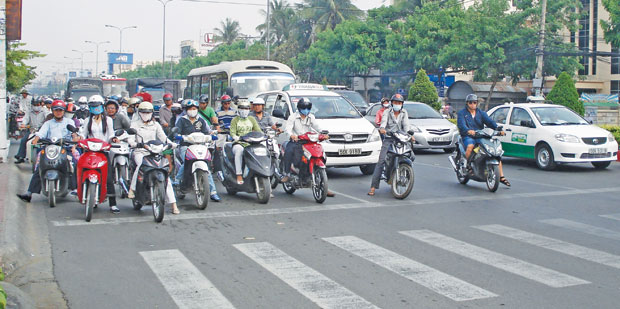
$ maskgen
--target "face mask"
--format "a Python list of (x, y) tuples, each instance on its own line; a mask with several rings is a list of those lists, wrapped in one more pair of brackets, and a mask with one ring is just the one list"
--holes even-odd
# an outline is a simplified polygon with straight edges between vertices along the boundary
[(148, 122), (150, 121), (152, 117), (152, 113), (139, 113), (140, 116), (143, 122)]
[(72, 119), (74, 115), (74, 113), (70, 113), (66, 112), (65, 113), (64, 117), (70, 119)]
[(40, 112), (41, 110), (41, 106), (32, 106), (32, 110), (36, 112)]
[(308, 109), (301, 109), (298, 111), (302, 114), (307, 116), (310, 112), (312, 110)]
[(398, 112), (402, 109), (402, 105), (393, 105), (393, 110), (397, 112)]
[(242, 118), (247, 118), (249, 115), (249, 111), (250, 113), (249, 109), (239, 109), (239, 116)]
[(101, 106), (94, 107), (90, 107), (89, 110), (89, 112), (94, 115), (98, 115), (103, 113), (104, 109), (103, 110), (103, 106), (99, 105)]
[(119, 111), (119, 112), (124, 113), (128, 112), (127, 111), (127, 107), (123, 106), (120, 106)]
[(384, 103), (381, 105), (385, 108), (388, 108), (390, 105), (390, 103), (388, 102)]
[(196, 117), (198, 113), (198, 111), (193, 109), (187, 111), (187, 115), (191, 118), (196, 118)]

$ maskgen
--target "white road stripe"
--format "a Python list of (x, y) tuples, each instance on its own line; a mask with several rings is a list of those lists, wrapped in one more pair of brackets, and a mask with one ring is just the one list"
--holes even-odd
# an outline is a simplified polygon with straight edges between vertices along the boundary
[(590, 282), (546, 268), (495, 252), (451, 238), (447, 236), (428, 230), (415, 230), (411, 231), (401, 231), (399, 233), (440, 248), (488, 265), (541, 283), (556, 288), (590, 283)]
[(178, 250), (161, 250), (159, 251), (144, 251), (140, 253), (179, 308), (235, 308), (208, 279)]
[(599, 216), (604, 217), (606, 218), (615, 220), (620, 221), (620, 213), (616, 214), (611, 214), (605, 215), (601, 215)]
[[(555, 191), (528, 193), (523, 193), (492, 195), (450, 196), (444, 197), (399, 201), (392, 201), (381, 203), (353, 203), (329, 205), (311, 206), (300, 206), (285, 208), (260, 209), (233, 211), (209, 212), (195, 212), (191, 213), (185, 212), (178, 215), (165, 217), (165, 221), (177, 220), (241, 217), (271, 215), (289, 214), (315, 212), (337, 210), (344, 210), (368, 208), (391, 207), (400, 207), (420, 205), (427, 205), (443, 203), (456, 203), (472, 201), (499, 200), (503, 200), (557, 196), (561, 196), (616, 192), (620, 192), (620, 187), (577, 190)], [(80, 219), (60, 221), (51, 221), (54, 226), (60, 227), (105, 224), (118, 224), (129, 223), (150, 222), (153, 220), (152, 216), (146, 214), (148, 211), (143, 215), (135, 217), (112, 217), (101, 219), (93, 219), (90, 223)]]
[(615, 231), (586, 224), (565, 219), (549, 219), (545, 220), (540, 220), (540, 222), (564, 228), (569, 229), (580, 232), (609, 239), (620, 240), (620, 232)]
[(513, 239), (529, 244), (562, 253), (589, 261), (620, 269), (620, 256), (570, 243), (540, 235), (535, 234), (505, 226), (499, 225), (484, 225), (482, 226), (473, 226), (475, 228), (501, 236)]
[(365, 203), (370, 203), (370, 201), (360, 198), (349, 195), (339, 192), (332, 190), (330, 190), (334, 193), (338, 195), (344, 196), (344, 197), (355, 200)]
[(360, 257), (376, 264), (446, 297), (456, 301), (463, 301), (493, 297), (498, 295), (432, 268), (428, 266), (356, 237), (352, 236), (337, 237), (323, 238), (326, 241)]
[(274, 246), (267, 242), (262, 242), (258, 243), (253, 243), (235, 244), (234, 247), (292, 287), (300, 293), (321, 307), (326, 308), (377, 308), (377, 307), (334, 281), (283, 252)]

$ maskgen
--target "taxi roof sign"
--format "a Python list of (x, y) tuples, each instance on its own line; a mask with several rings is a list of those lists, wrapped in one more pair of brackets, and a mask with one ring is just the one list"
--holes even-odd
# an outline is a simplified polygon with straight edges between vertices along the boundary
[(320, 84), (306, 83), (298, 83), (296, 84), (290, 84), (284, 87), (282, 91), (295, 90), (317, 90), (326, 91), (329, 89), (325, 86)]

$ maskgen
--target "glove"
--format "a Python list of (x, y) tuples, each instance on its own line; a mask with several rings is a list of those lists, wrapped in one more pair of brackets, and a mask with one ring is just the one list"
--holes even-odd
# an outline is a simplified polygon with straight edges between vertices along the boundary
[(240, 137), (238, 136), (233, 136), (233, 141), (235, 142), (239, 141)]
[(213, 141), (218, 140), (218, 136), (216, 135), (212, 135), (212, 139)]
[(174, 138), (175, 140), (180, 141), (184, 140), (185, 138), (185, 137), (180, 135), (176, 135)]

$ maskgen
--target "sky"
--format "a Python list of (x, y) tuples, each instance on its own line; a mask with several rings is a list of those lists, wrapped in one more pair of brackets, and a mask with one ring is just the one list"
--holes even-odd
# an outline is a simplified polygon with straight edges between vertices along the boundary
[[(162, 60), (163, 4), (158, 0), (23, 0), (22, 15), (22, 42), (27, 44), (24, 49), (40, 51), (48, 56), (29, 61), (28, 64), (37, 66), (36, 72), (41, 76), (56, 71), (64, 72), (80, 69), (81, 63), (80, 53), (71, 50), (94, 51), (83, 55), (84, 69), (96, 70), (96, 45), (83, 42), (87, 40), (98, 42), (108, 41), (112, 43), (99, 45), (99, 72), (106, 68), (106, 52), (117, 52), (119, 48), (119, 30), (105, 27), (106, 23), (118, 27), (137, 26), (137, 28), (124, 30), (122, 48), (124, 52), (134, 53), (134, 61)], [(228, 17), (239, 22), (243, 34), (258, 36), (255, 27), (264, 22), (264, 17), (260, 14), (260, 10), (266, 8), (266, 1), (254, 0), (208, 0), (223, 3), (213, 3), (178, 0), (173, 0), (166, 5), (166, 55), (178, 56), (180, 52), (180, 42), (184, 40), (198, 40), (201, 30), (211, 30), (219, 26), (221, 21)], [(363, 10), (381, 6), (385, 0), (352, 0), (353, 3)], [(238, 4), (228, 4), (232, 2), (257, 4), (258, 5)]]

